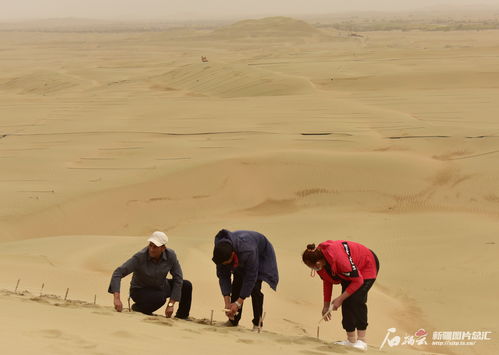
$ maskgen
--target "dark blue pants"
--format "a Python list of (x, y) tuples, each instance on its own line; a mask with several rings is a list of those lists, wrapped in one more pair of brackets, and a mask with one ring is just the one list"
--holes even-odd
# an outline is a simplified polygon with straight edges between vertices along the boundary
[[(262, 280), (257, 280), (251, 294), (251, 298), (253, 311), (253, 318), (252, 323), (258, 326), (261, 317), (263, 312), (263, 307), (264, 295), (261, 291)], [(236, 271), (233, 275), (233, 278), (231, 294), (231, 302), (235, 302), (239, 298), (244, 276), (244, 273)], [(242, 315), (243, 307), (241, 307), (239, 312), (231, 323), (234, 325), (238, 325)]]
[[(132, 309), (135, 311), (150, 315), (155, 311), (162, 307), (165, 303), (170, 294), (167, 294), (166, 290), (162, 290), (153, 288), (130, 288), (130, 296), (135, 303), (132, 305)], [(188, 318), (191, 306), (192, 296), (192, 286), (191, 282), (187, 280), (183, 280), (181, 297), (175, 317), (183, 319)], [(171, 290), (173, 286), (173, 279), (168, 279)]]

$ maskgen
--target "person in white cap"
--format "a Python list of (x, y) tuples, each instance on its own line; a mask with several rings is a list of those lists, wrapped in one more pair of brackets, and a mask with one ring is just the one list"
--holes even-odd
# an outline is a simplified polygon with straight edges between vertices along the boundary
[[(175, 318), (187, 319), (190, 311), (192, 296), (192, 285), (190, 281), (183, 279), (182, 271), (175, 252), (166, 246), (168, 242), (168, 236), (164, 233), (156, 230), (148, 239), (149, 245), (138, 252), (113, 272), (108, 290), (114, 297), (114, 306), (117, 312), (121, 312), (123, 308), (120, 296), (121, 279), (133, 272), (130, 287), (130, 296), (134, 302), (132, 310), (149, 315), (163, 306), (169, 300), (165, 312), (167, 319), (172, 316), (175, 304), (179, 301), (179, 306)], [(173, 276), (170, 280), (166, 278), (169, 273)]]

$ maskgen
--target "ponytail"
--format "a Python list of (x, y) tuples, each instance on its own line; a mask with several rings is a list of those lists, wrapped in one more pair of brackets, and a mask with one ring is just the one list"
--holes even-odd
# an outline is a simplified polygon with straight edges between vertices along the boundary
[(319, 248), (316, 248), (315, 244), (308, 244), (306, 250), (303, 252), (302, 257), (303, 262), (307, 265), (312, 265), (319, 261), (324, 259), (324, 256), (322, 252)]

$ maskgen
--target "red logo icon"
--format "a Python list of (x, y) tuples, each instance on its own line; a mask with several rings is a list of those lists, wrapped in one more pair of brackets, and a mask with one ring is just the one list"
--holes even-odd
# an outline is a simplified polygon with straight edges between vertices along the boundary
[(415, 336), (420, 337), (426, 336), (428, 333), (422, 328), (420, 329), (417, 331), (416, 330)]

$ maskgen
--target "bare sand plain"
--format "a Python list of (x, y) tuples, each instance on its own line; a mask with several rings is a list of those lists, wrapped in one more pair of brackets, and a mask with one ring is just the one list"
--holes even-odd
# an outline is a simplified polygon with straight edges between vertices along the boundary
[[(293, 19), (280, 18), (243, 22), (215, 29), (173, 29), (162, 31), (0, 31), (0, 289), (2, 354), (88, 354), (133, 354), (165, 350), (186, 353), (261, 353), (318, 354), (354, 352), (330, 343), (343, 338), (339, 313), (321, 327), (321, 341), (314, 338), (322, 304), (321, 284), (300, 261), (305, 244), (334, 238), (362, 242), (377, 253), (382, 264), (379, 278), (370, 294), (369, 352), (394, 353), (497, 354), (499, 191), (499, 31), (383, 31), (355, 33), (317, 28)], [(145, 236), (155, 230), (165, 230), (182, 263), (185, 278), (194, 282), (193, 323), (113, 311), (107, 287), (112, 270), (144, 245)], [(210, 259), (214, 234), (221, 228), (257, 230), (267, 235), (276, 248), (281, 279), (277, 294), (265, 287), (266, 330), (260, 334), (250, 332), (249, 306), (238, 330), (219, 326), (224, 320), (215, 269)], [(403, 337), (423, 328), (431, 335), (433, 331), (492, 331), (492, 341), (479, 341), (473, 346), (401, 346), (377, 350), (390, 327)], [(205, 324), (214, 308), (216, 327)], [(61, 300), (69, 287), (68, 301)], [(19, 278), (18, 294), (12, 293)]]

